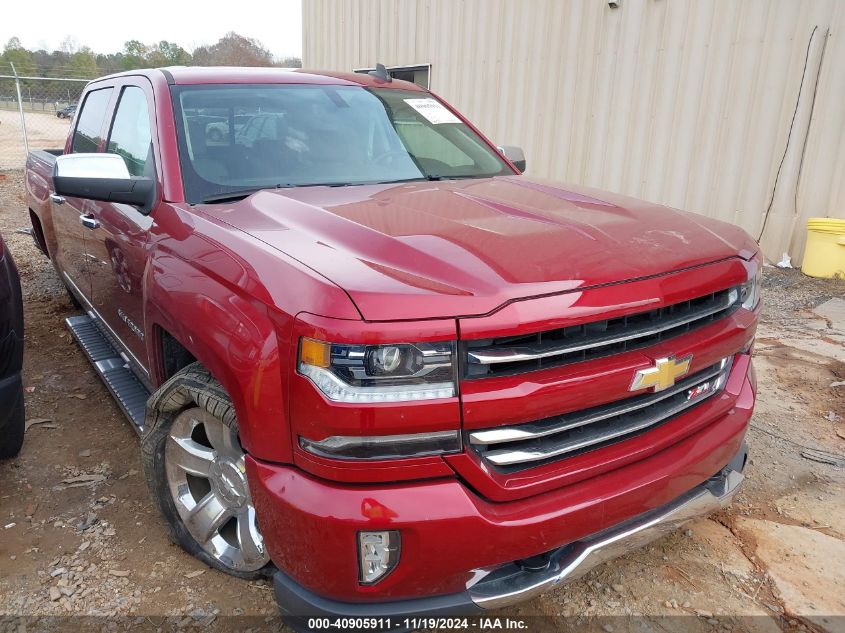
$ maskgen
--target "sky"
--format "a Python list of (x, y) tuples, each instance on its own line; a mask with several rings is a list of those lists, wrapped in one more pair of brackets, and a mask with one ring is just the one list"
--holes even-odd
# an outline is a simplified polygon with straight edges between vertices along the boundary
[(119, 0), (74, 0), (70, 2), (54, 0), (5, 0), (0, 11), (0, 52), (10, 38), (16, 36), (27, 49), (57, 50), (68, 35), (73, 37), (79, 46), (89, 46), (95, 53), (113, 53), (122, 50), (125, 41), (135, 39), (148, 44), (164, 40), (173, 41), (190, 51), (199, 46), (214, 43), (229, 31), (258, 40), (277, 57), (302, 56), (301, 0), (252, 0), (240, 3), (229, 0), (145, 0), (141, 2), (126, 2)]

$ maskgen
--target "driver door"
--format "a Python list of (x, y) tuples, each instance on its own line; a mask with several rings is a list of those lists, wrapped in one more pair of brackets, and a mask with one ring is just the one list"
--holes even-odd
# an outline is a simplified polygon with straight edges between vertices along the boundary
[[(51, 195), (51, 204), (57, 241), (56, 263), (65, 281), (90, 307), (92, 294), (90, 274), (91, 254), (88, 249), (87, 235), (88, 231), (83, 225), (83, 221), (90, 216), (92, 209), (100, 204), (89, 199)], [(92, 153), (98, 151), (105, 136), (104, 130), (108, 109), (113, 93), (113, 87), (89, 91), (86, 96), (68, 149), (70, 153)]]
[[(87, 249), (90, 254), (90, 277), (94, 308), (105, 325), (121, 342), (138, 370), (149, 376), (143, 303), (144, 289), (143, 285), (146, 266), (146, 251), (152, 219), (131, 205), (97, 201), (91, 211), (92, 223), (86, 235)], [(150, 97), (142, 85), (127, 81), (115, 88), (119, 91), (106, 142), (106, 152), (123, 157), (130, 175), (156, 178), (155, 166), (152, 156), (152, 133)]]

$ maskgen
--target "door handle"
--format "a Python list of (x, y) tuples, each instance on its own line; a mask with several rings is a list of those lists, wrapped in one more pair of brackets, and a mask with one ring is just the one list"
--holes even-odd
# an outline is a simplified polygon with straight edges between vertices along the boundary
[(79, 216), (81, 224), (87, 228), (93, 230), (99, 228), (100, 224), (95, 218), (87, 214), (83, 214)]
[(65, 198), (59, 195), (55, 194), (50, 194), (50, 199), (54, 204), (59, 205), (64, 204), (65, 202)]

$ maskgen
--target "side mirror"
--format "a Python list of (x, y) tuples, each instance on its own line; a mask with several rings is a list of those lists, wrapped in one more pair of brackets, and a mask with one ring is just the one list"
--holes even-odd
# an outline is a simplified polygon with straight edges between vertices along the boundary
[(53, 177), (55, 193), (61, 196), (80, 198), (134, 205), (145, 215), (151, 211), (155, 198), (155, 181), (149, 178), (131, 176), (122, 157), (116, 154), (98, 153), (80, 153), (57, 156)]
[(526, 160), (523, 149), (517, 146), (503, 145), (498, 147), (498, 148), (502, 155), (514, 164), (520, 172), (524, 172), (526, 168)]

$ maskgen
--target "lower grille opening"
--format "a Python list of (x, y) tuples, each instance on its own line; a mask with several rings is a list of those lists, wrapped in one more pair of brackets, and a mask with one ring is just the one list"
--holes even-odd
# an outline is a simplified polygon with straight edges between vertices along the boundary
[(663, 391), (643, 394), (604, 405), (519, 425), (474, 431), (468, 434), (468, 443), (485, 461), (501, 472), (513, 472), (541, 465), (588, 452), (640, 435), (671, 419), (717, 394), (722, 390), (732, 367), (733, 357), (728, 357)]

